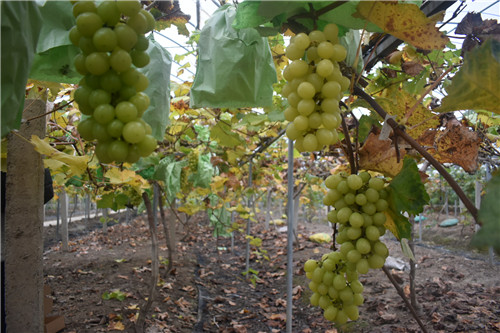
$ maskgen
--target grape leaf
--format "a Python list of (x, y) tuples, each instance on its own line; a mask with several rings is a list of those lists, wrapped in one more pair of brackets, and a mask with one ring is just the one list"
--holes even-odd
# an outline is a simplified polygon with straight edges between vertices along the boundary
[(500, 114), (500, 43), (495, 40), (488, 40), (480, 47), (466, 53), (463, 65), (453, 78), (451, 84), (447, 89), (448, 94), (442, 101), (442, 105), (435, 110), (438, 112), (445, 112), (472, 109), (470, 110), (482, 109), (494, 112)]
[(160, 161), (155, 173), (154, 178), (160, 180), (164, 181), (165, 185), (166, 192), (169, 200), (173, 200), (181, 189), (181, 176), (182, 168), (188, 164), (188, 160), (174, 161), (172, 156), (167, 156)]
[(497, 172), (486, 185), (486, 193), (482, 199), (479, 214), (479, 219), (483, 224), (481, 228), (474, 236), (471, 244), (476, 247), (493, 246), (496, 252), (500, 254), (500, 206), (498, 203), (498, 199), (500, 196), (500, 173)]
[(386, 221), (384, 225), (398, 240), (405, 239), (403, 238), (411, 239), (411, 229), (412, 227), (410, 222), (407, 217), (396, 211), (392, 203), (389, 201), (389, 210), (385, 212), (386, 217)]
[(374, 23), (388, 33), (416, 47), (424, 50), (443, 49), (449, 41), (449, 38), (443, 35), (436, 26), (437, 17), (428, 18), (420, 9), (417, 5), (413, 4), (393, 2), (394, 1), (360, 1), (357, 6), (358, 12), (353, 16), (364, 18), (368, 21)]
[(242, 143), (240, 136), (232, 132), (230, 126), (222, 122), (218, 122), (215, 126), (211, 128), (210, 135), (211, 139), (216, 141), (222, 146), (233, 148), (238, 145)]
[[(359, 151), (359, 160), (360, 168), (379, 172), (391, 177), (397, 175), (403, 167), (402, 163), (398, 163), (396, 151), (395, 147), (390, 139), (384, 140), (380, 140), (379, 135), (381, 130), (377, 127), (372, 127), (372, 130), (363, 145)], [(405, 156), (406, 151), (400, 147), (399, 148), (401, 158)]]
[(190, 180), (192, 180), (194, 186), (204, 187), (205, 188), (209, 187), (212, 180), (212, 177), (214, 173), (214, 169), (212, 164), (210, 160), (210, 154), (200, 154), (198, 157), (198, 163), (197, 172), (190, 177)]
[(416, 162), (411, 158), (406, 157), (404, 160), (402, 169), (398, 175), (393, 178), (389, 185), (390, 191), (390, 195), (389, 199), (393, 206), (397, 212), (405, 212), (416, 215), (422, 212), (424, 205), (426, 205), (430, 199), (426, 191), (419, 172)]

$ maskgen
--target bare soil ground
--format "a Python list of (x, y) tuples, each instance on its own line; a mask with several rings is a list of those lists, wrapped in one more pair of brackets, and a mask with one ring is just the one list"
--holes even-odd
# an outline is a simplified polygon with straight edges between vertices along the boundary
[[(204, 217), (200, 216), (184, 227), (177, 230), (178, 242), (173, 272), (167, 273), (164, 260), (160, 270), (161, 277), (152, 309), (147, 318), (147, 332), (285, 332), (286, 292), (286, 234), (273, 227), (268, 231), (257, 225), (252, 230), (253, 235), (263, 240), (261, 250), (253, 247), (249, 265), (257, 274), (242, 274), (245, 269), (245, 239), (237, 233), (233, 252), (229, 238), (215, 239)], [(146, 220), (139, 216), (131, 224), (120, 223), (108, 228), (108, 233), (104, 234), (101, 228), (87, 233), (81, 224), (70, 224), (73, 235), (68, 253), (63, 253), (55, 239), (54, 227), (46, 228), (46, 251), (44, 256), (45, 282), (53, 289), (54, 313), (64, 315), (66, 327), (62, 332), (134, 332), (134, 323), (138, 309), (148, 296), (148, 286), (151, 275), (151, 242)], [(466, 246), (473, 227), (458, 226), (446, 229), (437, 226), (437, 220), (428, 219), (426, 223), (423, 243), (415, 247), (417, 262), (417, 299), (420, 305), (420, 316), (429, 332), (500, 332), (500, 264), (497, 260), (491, 266), (484, 254), (469, 251)], [(310, 294), (302, 267), (308, 258), (318, 259), (330, 250), (329, 245), (312, 243), (306, 239), (315, 232), (332, 232), (326, 224), (306, 224), (299, 226), (299, 244), (295, 246), (294, 259), (293, 332), (417, 332), (421, 331), (385, 274), (380, 270), (373, 270), (360, 278), (365, 287), (365, 304), (360, 307), (360, 319), (339, 328), (323, 319), (320, 309), (311, 307), (308, 301)], [(408, 296), (409, 290), (408, 272), (392, 270), (393, 275)], [(383, 236), (392, 256), (403, 259), (399, 244), (391, 237)], [(460, 248), (449, 249), (438, 244), (440, 237), (454, 239), (453, 245), (462, 244)], [(161, 260), (167, 256), (164, 237), (160, 231)], [(113, 292), (124, 299), (103, 299), (103, 294)], [(264, 260), (262, 250), (266, 250), (269, 260)]]

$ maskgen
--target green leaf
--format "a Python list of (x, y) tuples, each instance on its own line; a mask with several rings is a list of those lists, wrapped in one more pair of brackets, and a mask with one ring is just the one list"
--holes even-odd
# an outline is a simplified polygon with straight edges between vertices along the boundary
[(100, 209), (107, 208), (111, 208), (113, 207), (113, 203), (114, 193), (109, 193), (101, 196), (101, 197), (97, 202), (97, 208)]
[(490, 39), (478, 48), (471, 51), (465, 55), (464, 64), (452, 79), (452, 83), (447, 90), (448, 94), (442, 101), (442, 105), (435, 110), (438, 112), (445, 112), (472, 109), (470, 110), (483, 109), (500, 114), (500, 43), (500, 42)]
[(154, 34), (150, 34), (149, 38), (149, 46), (146, 52), (150, 55), (150, 63), (139, 70), (148, 77), (150, 83), (145, 92), (150, 97), (150, 105), (142, 117), (152, 128), (152, 135), (158, 140), (163, 140), (166, 127), (169, 123), (170, 99), (170, 77), (172, 58), (169, 52), (154, 39)]
[(232, 132), (230, 127), (226, 124), (222, 122), (218, 122), (215, 126), (211, 128), (210, 135), (211, 138), (219, 143), (219, 145), (231, 148), (233, 148), (243, 142), (238, 134)]
[(500, 197), (500, 173), (496, 173), (486, 185), (486, 193), (482, 199), (479, 214), (479, 219), (483, 224), (481, 228), (474, 236), (471, 244), (476, 247), (481, 247), (492, 246), (498, 254), (500, 251), (500, 206), (497, 199)]
[(402, 238), (400, 241), (403, 254), (408, 258), (416, 262), (416, 260), (412, 251), (408, 243), (408, 239), (406, 238)]
[(368, 136), (371, 130), (372, 126), (376, 126), (380, 128), (381, 128), (380, 122), (376, 119), (372, 117), (363, 114), (359, 120), (358, 134), (358, 138), (360, 142), (364, 142), (365, 140)]
[(181, 189), (181, 176), (182, 168), (187, 165), (188, 160), (174, 161), (172, 156), (167, 156), (160, 161), (155, 173), (154, 178), (164, 181), (168, 198), (169, 200), (173, 200)]
[(201, 187), (206, 188), (210, 187), (211, 180), (214, 173), (214, 169), (210, 159), (210, 154), (199, 154), (198, 159), (198, 166), (197, 171), (192, 177), (193, 185)]
[(389, 199), (389, 209), (386, 213), (387, 220), (384, 226), (390, 231), (392, 232), (395, 237), (399, 240), (401, 240), (405, 238), (410, 239), (411, 237), (411, 232), (412, 226), (410, 221), (403, 215), (396, 210)]
[(395, 176), (389, 185), (390, 191), (390, 195), (389, 199), (397, 212), (408, 212), (406, 213), (417, 215), (423, 211), (423, 207), (428, 203), (429, 197), (422, 182), (416, 162), (412, 158), (406, 157), (404, 160), (403, 167), (399, 174)]
[(42, 26), (42, 20), (38, 7), (34, 1), (3, 1), (0, 3), (1, 9), (1, 91), (1, 137), (3, 138), (11, 130), (19, 128), (24, 107), (25, 93), (25, 88), (30, 68), (36, 52), (36, 47), (39, 37), (40, 30)]

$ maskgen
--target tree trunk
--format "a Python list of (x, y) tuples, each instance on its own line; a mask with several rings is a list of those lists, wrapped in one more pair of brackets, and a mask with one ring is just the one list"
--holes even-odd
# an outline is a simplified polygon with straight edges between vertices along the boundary
[[(18, 134), (8, 133), (7, 150), (8, 154), (7, 163), (5, 229), (5, 262), (6, 324), (8, 332), (21, 332), (40, 333), (44, 332), (43, 291), (43, 213), (44, 191), (44, 170), (41, 155), (35, 151), (33, 146), (23, 138), (30, 139), (33, 134), (43, 138), (45, 134), (46, 119), (42, 117), (22, 124)], [(41, 115), (46, 112), (46, 103), (41, 100), (26, 100), (23, 118), (28, 119)]]

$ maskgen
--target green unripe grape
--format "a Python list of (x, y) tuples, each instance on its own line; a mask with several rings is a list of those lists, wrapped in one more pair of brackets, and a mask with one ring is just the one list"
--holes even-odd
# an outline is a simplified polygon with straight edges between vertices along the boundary
[(149, 80), (148, 79), (144, 74), (140, 73), (139, 72), (139, 77), (137, 82), (134, 84), (134, 88), (135, 88), (137, 92), (140, 92), (145, 91), (149, 84)]
[(96, 6), (94, 2), (95, 1), (78, 1), (73, 4), (72, 11), (74, 17), (76, 18), (81, 14), (87, 12), (96, 12)]
[(312, 99), (316, 93), (316, 91), (314, 87), (310, 82), (305, 81), (301, 83), (300, 84), (297, 89), (297, 92), (300, 97), (304, 99)]
[(303, 57), (305, 50), (294, 43), (291, 43), (286, 47), (285, 54), (286, 57), (291, 60), (297, 60)]
[(332, 300), (338, 299), (339, 295), (339, 293), (333, 286), (332, 284), (329, 288), (328, 295)]
[(353, 320), (353, 321), (358, 319), (359, 317), (359, 311), (357, 306), (353, 305), (349, 305), (345, 307), (344, 306), (343, 310), (349, 318), (349, 319)]
[[(119, 73), (124, 72), (130, 69), (132, 64), (132, 59), (129, 53), (123, 49), (120, 48), (116, 48), (112, 53), (110, 57), (110, 64), (113, 69), (117, 72)], [(134, 83), (134, 85), (137, 81), (139, 77), (139, 75), (137, 75), (137, 79)]]
[(148, 49), (149, 45), (149, 41), (144, 35), (140, 35), (134, 48), (134, 50), (139, 51), (145, 51)]
[(310, 300), (310, 304), (313, 306), (318, 306), (319, 304), (319, 300), (321, 296), (320, 294), (315, 292), (315, 293), (312, 294), (309, 300)]
[(115, 33), (112, 29), (107, 27), (104, 27), (97, 30), (92, 37), (93, 43), (97, 50), (101, 52), (105, 52), (112, 51), (117, 45), (117, 38)]
[(383, 212), (387, 210), (388, 210), (388, 202), (384, 199), (379, 199), (375, 204), (377, 212)]
[(347, 177), (347, 183), (350, 189), (354, 190), (358, 190), (359, 189), (363, 186), (363, 182), (361, 177), (355, 174), (352, 174)]
[(324, 80), (324, 78), (320, 76), (316, 73), (309, 73), (306, 78), (306, 80), (307, 82), (312, 84), (315, 90), (315, 93), (318, 92), (322, 91), (323, 84)]
[(129, 143), (137, 143), (143, 140), (146, 134), (146, 132), (144, 127), (141, 122), (137, 121), (131, 121), (127, 123), (124, 126), (122, 134), (123, 138)]
[(147, 27), (146, 32), (149, 32), (154, 30), (156, 25), (156, 21), (153, 15), (149, 12), (143, 9), (141, 9), (140, 12), (146, 19), (147, 23)]
[[(308, 119), (309, 127), (313, 129), (318, 129), (322, 124), (322, 120), (321, 116), (318, 112), (314, 112), (308, 116)], [(316, 136), (318, 140), (318, 138), (317, 133), (316, 131)]]
[(365, 230), (365, 236), (368, 240), (375, 241), (379, 239), (380, 237), (379, 231), (377, 227), (372, 225), (370, 226), (368, 226)]
[(289, 106), (285, 109), (284, 114), (284, 116), (287, 121), (292, 122), (299, 114), (296, 108), (292, 107), (293, 106)]
[(313, 281), (310, 281), (308, 285), (309, 289), (314, 292), (317, 292), (318, 286), (319, 284)]
[(96, 108), (100, 105), (105, 104), (110, 104), (111, 102), (111, 94), (108, 92), (102, 89), (96, 89), (91, 92), (89, 96), (89, 103), (92, 108)]
[(358, 273), (362, 274), (366, 274), (369, 270), (370, 267), (368, 262), (367, 259), (363, 258), (361, 259), (360, 259), (356, 265), (356, 269)]
[(323, 32), (319, 30), (314, 30), (309, 33), (309, 38), (311, 42), (315, 42), (319, 43), (326, 40), (325, 36)]
[(86, 67), (89, 72), (94, 75), (101, 75), (105, 73), (109, 70), (110, 66), (109, 57), (106, 53), (102, 52), (93, 52), (86, 57), (85, 62)]
[(361, 258), (361, 254), (355, 249), (352, 250), (348, 252), (346, 257), (348, 262), (357, 263)]
[(314, 271), (313, 272), (312, 281), (313, 281), (318, 284), (322, 282), (323, 275), (324, 273), (324, 269), (320, 267), (316, 267)]
[(312, 279), (312, 274), (314, 273), (310, 272), (306, 272), (306, 278), (310, 280)]
[[(326, 113), (331, 114), (335, 114), (340, 112), (339, 103), (339, 101), (335, 98), (325, 98), (321, 103), (321, 110)], [(336, 128), (336, 125), (332, 125), (335, 126)]]
[(347, 285), (344, 276), (342, 275), (336, 274), (333, 280), (333, 286), (336, 290), (340, 291), (346, 288)]
[(114, 119), (115, 115), (114, 108), (112, 105), (108, 104), (99, 104), (95, 109), (93, 115), (95, 121), (103, 125), (105, 125), (109, 123)]
[(332, 305), (333, 306), (329, 306), (326, 310), (325, 309), (323, 314), (325, 319), (332, 322), (336, 320), (335, 319), (337, 315), (338, 309)]
[(362, 207), (362, 211), (367, 214), (370, 215), (374, 215), (376, 212), (376, 207), (373, 203), (369, 202), (363, 206)]
[(378, 191), (372, 188), (368, 188), (365, 192), (365, 196), (366, 196), (368, 202), (372, 203), (376, 203), (379, 199), (379, 195)]
[(332, 57), (335, 51), (334, 45), (330, 42), (326, 41), (320, 42), (317, 48), (318, 54), (321, 58), (326, 59), (327, 59)]
[(106, 129), (109, 135), (114, 138), (118, 138), (121, 137), (124, 125), (124, 123), (118, 119), (114, 119), (114, 120), (107, 124)]
[(367, 203), (367, 199), (365, 195), (366, 194), (360, 193), (355, 196), (355, 203), (360, 206), (362, 206), (366, 204)]
[(337, 215), (337, 211), (336, 210), (332, 210), (327, 214), (327, 218), (329, 222), (334, 223), (338, 223)]
[[(333, 144), (337, 141), (338, 137), (338, 136), (334, 135), (337, 133), (335, 131), (329, 130), (325, 128), (321, 128), (316, 131), (316, 136), (319, 144), (323, 146), (327, 146)], [(321, 115), (320, 117), (319, 115), (320, 123), (322, 120)]]
[(341, 77), (338, 82), (340, 83), (342, 91), (347, 91), (349, 88), (351, 83), (349, 79), (347, 77), (341, 76)]
[(350, 283), (350, 287), (353, 292), (353, 293), (358, 294), (362, 293), (364, 289), (363, 285), (362, 284), (359, 280), (355, 280), (351, 282)]
[(101, 18), (106, 25), (109, 26), (114, 26), (119, 23), (120, 17), (120, 12), (117, 6), (115, 1), (102, 1), (97, 8), (97, 13)]
[(135, 95), (136, 95), (137, 91), (136, 91), (135, 87), (129, 86), (122, 86), (122, 87), (119, 92), (119, 94), (120, 98), (116, 101), (118, 102), (127, 101)]
[(303, 100), (301, 100), (301, 99), (296, 92), (293, 92), (288, 95), (287, 100), (289, 105), (296, 108), (298, 107), (298, 103)]
[(354, 193), (350, 192), (346, 194), (345, 193), (344, 200), (345, 201), (347, 205), (353, 205), (355, 202), (355, 197)]
[(319, 299), (318, 305), (319, 305), (321, 309), (325, 310), (326, 309), (330, 306), (332, 306), (332, 302), (328, 295), (321, 295)]
[(91, 141), (94, 139), (93, 134), (94, 121), (92, 117), (81, 121), (78, 125), (77, 128), (78, 132), (83, 139), (87, 141)]
[(340, 247), (340, 254), (344, 257), (342, 258), (346, 258), (348, 252), (356, 248), (355, 247), (349, 240), (348, 242), (344, 242)]
[(377, 226), (378, 230), (379, 228), (380, 237), (381, 237), (385, 234), (386, 230), (385, 226)]
[(334, 114), (328, 113), (324, 113), (321, 115), (322, 119), (322, 123), (325, 128), (332, 130), (336, 129), (339, 125), (340, 124), (338, 119)]
[(347, 206), (342, 208), (337, 212), (337, 218), (340, 224), (341, 223), (345, 223), (350, 220), (349, 219), (352, 213), (352, 210), (348, 207)]
[(84, 12), (79, 14), (76, 20), (76, 25), (78, 29), (82, 36), (91, 37), (97, 30), (103, 26), (103, 22), (99, 15), (94, 12)]
[(88, 55), (94, 52), (97, 52), (97, 50), (93, 43), (92, 38), (90, 37), (81, 36), (79, 40), (78, 45), (84, 55)]
[(132, 63), (138, 68), (142, 68), (148, 65), (150, 61), (150, 57), (146, 52), (142, 51), (132, 50), (130, 54), (130, 55), (132, 59)]
[(323, 85), (321, 90), (322, 94), (325, 98), (336, 99), (337, 99), (341, 91), (341, 87), (339, 83), (335, 81), (328, 81)]
[[(323, 268), (327, 271), (333, 271), (335, 267), (335, 263), (336, 264), (333, 260), (328, 258), (329, 259), (324, 260), (323, 263)], [(324, 282), (324, 279), (323, 280)]]
[(387, 190), (385, 188), (381, 190), (379, 190), (379, 195), (381, 199), (385, 199), (387, 200), (389, 194)]
[(95, 153), (100, 163), (111, 163), (113, 160), (109, 157), (108, 152), (108, 147), (110, 143), (111, 142), (100, 142), (96, 145), (95, 149)]
[[(316, 107), (316, 105), (313, 99), (302, 99), (298, 101), (296, 106), (299, 113), (300, 114), (304, 116), (307, 116), (313, 113)], [(295, 93), (293, 93), (289, 95), (289, 104), (290, 102), (290, 97)]]
[(120, 73), (120, 77), (124, 84), (128, 86), (133, 86), (139, 79), (139, 75), (140, 73), (134, 68), (129, 68), (129, 69), (125, 71)]
[(130, 17), (127, 21), (127, 25), (128, 25), (135, 30), (138, 35), (141, 35), (147, 32), (148, 26), (148, 22), (145, 16), (140, 12), (138, 12), (138, 13)]
[(325, 186), (330, 189), (336, 189), (336, 188), (340, 182), (341, 181), (343, 180), (342, 176), (339, 174), (329, 175), (325, 180)]
[(342, 244), (347, 241), (349, 240), (347, 236), (347, 229), (342, 229), (344, 230), (340, 231), (339, 232), (337, 235), (336, 240), (338, 244)]
[(69, 38), (71, 42), (73, 45), (78, 47), (79, 45), (79, 41), (82, 36), (77, 27), (75, 26), (74, 26), (70, 29), (69, 34)]
[(288, 65), (292, 78), (297, 78), (305, 76), (308, 72), (309, 68), (309, 66), (306, 61), (300, 59), (292, 61), (292, 62)]
[(320, 59), (320, 58), (317, 52), (317, 47), (313, 46), (312, 46), (308, 48), (306, 52), (306, 56), (309, 63), (319, 61)]
[(341, 258), (341, 256), (339, 252), (337, 251), (333, 252), (331, 252), (328, 254), (328, 258), (332, 260), (333, 260), (333, 262), (337, 264), (338, 263), (340, 262)]
[[(327, 288), (328, 290), (328, 286), (332, 285), (334, 277), (335, 274), (331, 270), (327, 270), (324, 274), (323, 276), (323, 280), (322, 281), (325, 286), (327, 286)], [(327, 290), (326, 293), (325, 294), (329, 291)], [(335, 266), (336, 265), (332, 266), (335, 267)]]
[(132, 96), (129, 100), (130, 102), (135, 105), (138, 111), (138, 116), (140, 117), (146, 111), (150, 104), (150, 100), (149, 96), (142, 92), (140, 92)]
[(125, 142), (120, 140), (113, 140), (109, 145), (107, 149), (108, 155), (113, 161), (117, 162), (121, 162), (125, 161), (128, 155), (128, 149), (129, 145)]
[(381, 268), (384, 266), (385, 262), (385, 258), (379, 255), (375, 254), (372, 254), (368, 259), (368, 263), (370, 267), (370, 268), (375, 269)]
[[(90, 115), (93, 111), (90, 106), (89, 101), (89, 97), (92, 92), (91, 88), (87, 86), (80, 86), (75, 90), (74, 94), (74, 98), (79, 107), (82, 112), (82, 113)], [(89, 109), (90, 109), (90, 113), (85, 112)]]
[(131, 144), (133, 145), (129, 145), (129, 148), (127, 157), (125, 160), (125, 162), (132, 163), (136, 163), (141, 157), (141, 153), (137, 145)]
[(119, 75), (114, 71), (110, 70), (104, 74), (100, 77), (99, 83), (100, 87), (106, 91), (111, 93), (116, 92), (120, 90), (122, 86), (122, 82)]
[(360, 172), (359, 175), (362, 179), (363, 181), (363, 183), (367, 183), (371, 179), (371, 175), (368, 172), (364, 171), (362, 172)]
[(336, 189), (342, 194), (345, 194), (349, 192), (350, 190), (349, 186), (348, 185), (346, 180), (341, 180), (338, 184)]
[(384, 189), (385, 183), (383, 179), (379, 178), (371, 178), (369, 181), (369, 187), (374, 189), (378, 191)]
[(138, 13), (142, 7), (140, 1), (129, 0), (125, 1), (121, 0), (116, 2), (116, 4), (118, 8), (121, 12), (122, 13), (127, 16), (132, 16)]
[(85, 62), (86, 58), (84, 54), (82, 53), (80, 53), (76, 55), (74, 59), (74, 64), (75, 68), (79, 74), (84, 75), (88, 74), (88, 71)]
[(360, 228), (362, 227), (364, 223), (364, 220), (363, 215), (357, 212), (353, 212), (349, 218), (349, 222), (353, 228), (354, 227), (356, 228)]
[(378, 241), (373, 244), (373, 250), (374, 254), (376, 254), (384, 258), (385, 258), (388, 256), (389, 252), (387, 247), (383, 242), (379, 241)]
[(313, 272), (318, 265), (317, 261), (312, 259), (310, 259), (306, 261), (304, 265), (304, 270), (307, 272)]
[(294, 38), (294, 44), (298, 47), (303, 50), (302, 52), (309, 47), (311, 41), (308, 35), (304, 33), (298, 33)]
[(344, 60), (345, 60), (347, 53), (347, 49), (346, 51), (345, 47), (340, 44), (335, 44), (332, 49), (331, 51), (332, 55), (331, 57), (333, 61), (340, 62)]
[(137, 109), (134, 104), (131, 103), (127, 101), (123, 101), (123, 102), (118, 103), (115, 108), (115, 113), (117, 118), (124, 123), (126, 123), (135, 120), (137, 117)]
[(355, 293), (353, 297), (353, 305), (359, 306), (363, 304), (364, 302), (364, 297), (360, 294)]
[(378, 226), (382, 226), (385, 224), (386, 220), (386, 215), (382, 212), (378, 212), (374, 214), (372, 220), (373, 218), (373, 225)]
[(317, 288), (317, 292), (321, 295), (327, 295), (328, 291), (328, 288), (330, 288), (323, 283), (322, 283), (320, 284), (319, 284)]
[(372, 216), (365, 213), (362, 214), (364, 219), (364, 225), (363, 225), (366, 229), (369, 226), (373, 225), (373, 221)]
[(356, 242), (356, 249), (362, 254), (367, 254), (371, 251), (371, 247), (370, 243), (367, 239), (363, 238), (359, 238)]
[(96, 139), (100, 141), (109, 141), (111, 138), (107, 132), (106, 127), (107, 126), (95, 122), (92, 131), (92, 136)]
[(307, 117), (300, 115), (296, 117), (293, 122), (295, 129), (297, 129), (299, 131), (303, 131), (307, 130), (309, 126), (308, 119)]
[(338, 28), (336, 24), (332, 23), (325, 25), (323, 31), (326, 38), (326, 39), (335, 44), (338, 40)]
[(343, 302), (348, 304), (352, 304), (353, 300), (353, 290), (352, 292), (351, 288), (345, 288), (339, 292), (339, 297)]
[(318, 149), (318, 143), (315, 135), (310, 133), (306, 135), (303, 140), (303, 146), (305, 150), (310, 152), (315, 151)]
[(329, 59), (324, 59), (320, 61), (319, 61), (316, 67), (316, 73), (321, 76), (324, 77), (328, 77), (333, 71), (334, 67), (332, 63)]
[(358, 239), (361, 235), (362, 234), (362, 230), (359, 228), (353, 227), (351, 227), (347, 229), (347, 236), (350, 240), (354, 240)]
[(122, 23), (120, 23), (115, 26), (114, 30), (116, 34), (117, 38), (118, 46), (122, 49), (126, 51), (130, 51), (136, 45), (138, 38), (137, 34), (134, 29), (127, 25)]
[(291, 82), (287, 82), (283, 87), (281, 91), (281, 95), (286, 98), (287, 98), (290, 93), (295, 91), (297, 89), (293, 89), (290, 83)]
[(358, 280), (358, 274), (356, 270), (347, 270), (345, 274), (346, 278), (346, 280), (350, 283), (351, 283)]
[(343, 310), (339, 310), (335, 319), (335, 323), (339, 324), (340, 325), (346, 324), (348, 320), (348, 317)]
[(291, 140), (296, 140), (302, 137), (302, 131), (297, 130), (293, 122), (290, 123), (289, 123), (286, 129), (286, 133), (287, 137)]

